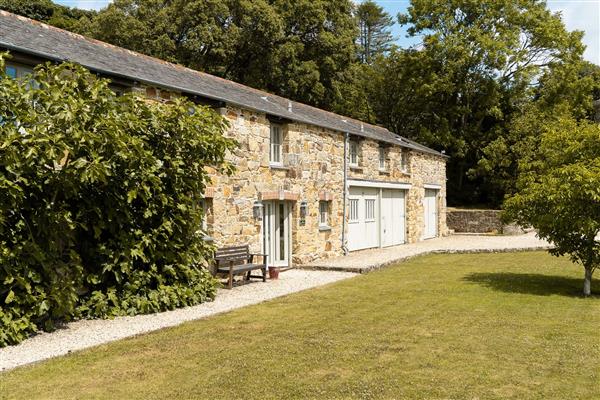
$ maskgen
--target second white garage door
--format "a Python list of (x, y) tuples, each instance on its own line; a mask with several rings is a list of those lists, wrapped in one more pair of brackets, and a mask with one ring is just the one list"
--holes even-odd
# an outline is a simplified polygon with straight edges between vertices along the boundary
[(382, 190), (381, 207), (381, 246), (385, 247), (397, 245), (405, 243), (405, 234), (406, 230), (405, 223), (405, 191), (401, 190), (386, 190)]
[(348, 246), (350, 251), (378, 247), (384, 247), (402, 244), (405, 240), (405, 190), (384, 189), (363, 187), (351, 187), (349, 196)]

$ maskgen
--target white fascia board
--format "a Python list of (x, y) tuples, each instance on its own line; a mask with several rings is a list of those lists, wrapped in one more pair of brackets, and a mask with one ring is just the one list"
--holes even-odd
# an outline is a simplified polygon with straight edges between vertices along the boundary
[(408, 183), (392, 182), (368, 181), (356, 180), (348, 180), (348, 187), (367, 187), (372, 188), (393, 189), (397, 189), (406, 190), (411, 189), (412, 185)]

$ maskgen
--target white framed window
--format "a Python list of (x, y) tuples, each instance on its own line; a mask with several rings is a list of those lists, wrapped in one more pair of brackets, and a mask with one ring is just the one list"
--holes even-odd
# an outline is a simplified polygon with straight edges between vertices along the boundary
[(359, 145), (358, 141), (354, 140), (350, 140), (349, 145), (349, 154), (350, 158), (349, 162), (350, 166), (357, 167), (358, 167), (359, 163)]
[(407, 150), (406, 149), (402, 149), (401, 154), (401, 171), (407, 173), (409, 172), (409, 155)]
[(283, 133), (281, 125), (271, 124), (270, 131), (270, 164), (275, 165), (282, 165), (283, 161)]
[(200, 202), (200, 206), (202, 210), (203, 214), (202, 217), (201, 228), (205, 235), (208, 236), (209, 234), (209, 227), (208, 220), (212, 215), (212, 199), (201, 199)]
[(320, 201), (319, 204), (319, 227), (328, 227), (330, 226), (329, 222), (330, 206), (330, 202), (326, 201)]
[(359, 218), (359, 210), (358, 212), (359, 204), (359, 200), (357, 199), (350, 199), (349, 202), (349, 221), (350, 223), (354, 223), (358, 222)]
[(387, 153), (387, 149), (385, 147), (381, 146), (379, 148), (379, 170), (385, 171), (387, 167), (386, 164)]
[(365, 202), (365, 219), (368, 223), (369, 222), (375, 221), (375, 199), (366, 199)]

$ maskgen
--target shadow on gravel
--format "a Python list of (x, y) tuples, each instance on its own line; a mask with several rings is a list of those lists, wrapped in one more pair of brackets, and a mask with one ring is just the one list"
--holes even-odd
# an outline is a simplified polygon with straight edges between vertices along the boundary
[[(581, 279), (556, 276), (537, 274), (503, 273), (475, 273), (467, 275), (462, 280), (482, 285), (491, 289), (508, 293), (515, 293), (537, 295), (541, 296), (558, 295), (573, 297), (582, 297), (583, 281), (583, 270)], [(600, 297), (600, 292), (598, 288), (594, 289), (594, 285), (598, 285), (597, 280), (592, 280), (592, 297)]]

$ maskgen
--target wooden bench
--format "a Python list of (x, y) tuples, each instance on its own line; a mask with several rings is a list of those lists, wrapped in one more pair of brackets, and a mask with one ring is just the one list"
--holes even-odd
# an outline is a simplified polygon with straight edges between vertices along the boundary
[[(233, 286), (233, 279), (235, 275), (246, 274), (245, 279), (247, 282), (252, 278), (262, 278), (263, 282), (266, 282), (267, 270), (267, 255), (261, 254), (253, 254), (249, 252), (249, 245), (238, 246), (219, 248), (215, 253), (216, 273), (220, 273), (227, 274), (228, 278), (228, 284), (227, 286), (230, 290)], [(252, 275), (251, 271), (262, 269), (262, 276)], [(262, 257), (262, 263), (255, 262), (255, 257)]]

